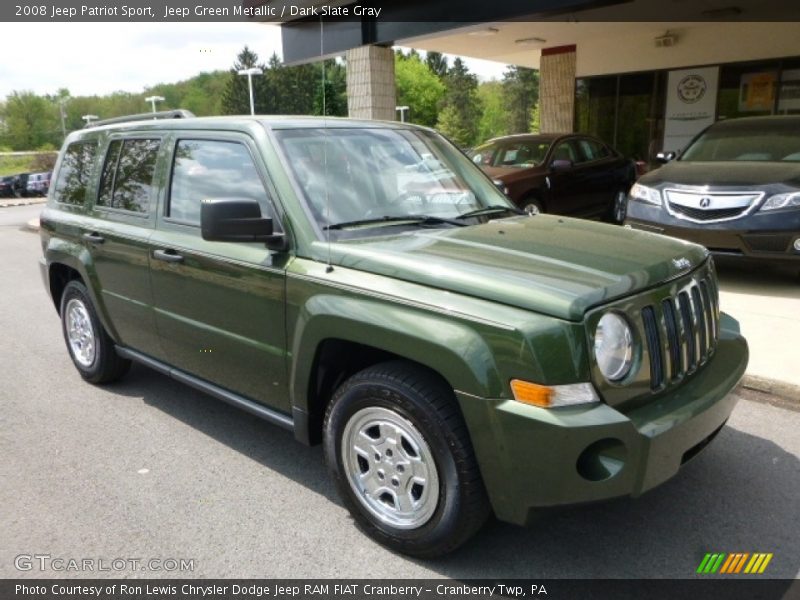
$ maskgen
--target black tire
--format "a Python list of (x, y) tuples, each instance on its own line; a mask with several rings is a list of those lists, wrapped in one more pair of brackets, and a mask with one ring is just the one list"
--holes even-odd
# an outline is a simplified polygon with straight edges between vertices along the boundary
[[(362, 530), (382, 544), (396, 551), (417, 557), (432, 558), (452, 551), (464, 543), (484, 525), (491, 511), (466, 426), (451, 389), (434, 375), (416, 366), (400, 361), (392, 361), (368, 368), (352, 376), (337, 389), (327, 409), (324, 422), (324, 451), (327, 464), (345, 504)], [(360, 494), (355, 489), (347, 470), (343, 440), (349, 421), (362, 422), (360, 415), (377, 410), (399, 417), (421, 436), (434, 463), (439, 484), (435, 488), (435, 509), (429, 504), (430, 516), (417, 526), (397, 527), (376, 517)], [(387, 468), (385, 488), (397, 484), (390, 470), (392, 465), (378, 462), (377, 452), (373, 466), (371, 454), (367, 470)], [(395, 441), (397, 463), (410, 455), (404, 440)], [(434, 500), (432, 485), (428, 501)], [(391, 456), (390, 450), (384, 450), (386, 456)]]
[(627, 190), (621, 189), (615, 192), (613, 197), (609, 214), (609, 219), (611, 223), (622, 224), (626, 218), (627, 212)]
[(529, 195), (524, 198), (520, 203), (520, 208), (524, 211), (529, 214), (535, 214), (544, 213), (545, 211), (543, 204), (540, 198), (534, 195)]
[[(83, 283), (77, 280), (72, 280), (66, 285), (61, 299), (60, 312), (62, 324), (62, 331), (68, 351), (73, 362), (83, 379), (92, 383), (108, 383), (119, 379), (127, 373), (131, 364), (129, 360), (121, 358), (116, 352), (113, 341), (102, 326), (87, 290)], [(81, 355), (79, 350), (74, 347), (81, 342), (71, 343), (69, 330), (72, 317), (67, 314), (68, 309), (77, 311), (76, 315), (81, 321), (88, 318), (89, 328), (83, 327), (84, 332), (88, 332), (85, 337), (93, 344), (93, 352)], [(87, 344), (81, 344), (84, 349)]]

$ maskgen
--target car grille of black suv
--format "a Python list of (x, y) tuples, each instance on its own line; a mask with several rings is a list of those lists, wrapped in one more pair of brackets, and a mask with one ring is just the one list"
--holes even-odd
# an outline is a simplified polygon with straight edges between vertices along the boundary
[(701, 279), (693, 279), (674, 296), (665, 298), (658, 304), (643, 307), (641, 313), (645, 340), (650, 358), (650, 384), (652, 390), (657, 390), (663, 386), (681, 380), (707, 361), (716, 348), (719, 332), (719, 310), (718, 291), (713, 273)]

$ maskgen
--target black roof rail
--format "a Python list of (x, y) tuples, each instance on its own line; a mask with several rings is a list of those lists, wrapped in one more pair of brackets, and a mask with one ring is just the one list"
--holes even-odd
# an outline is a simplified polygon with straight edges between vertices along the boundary
[(85, 125), (84, 128), (91, 128), (111, 124), (141, 121), (149, 121), (161, 119), (194, 118), (195, 116), (192, 112), (182, 109), (176, 109), (174, 110), (135, 114), (94, 121)]

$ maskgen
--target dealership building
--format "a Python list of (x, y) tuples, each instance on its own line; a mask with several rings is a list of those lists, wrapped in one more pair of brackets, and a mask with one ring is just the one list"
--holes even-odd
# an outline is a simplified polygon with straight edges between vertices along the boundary
[[(337, 2), (335, 6), (350, 7), (349, 18), (310, 17), (281, 23), (283, 52), (287, 65), (344, 55), (347, 60), (348, 109), (352, 118), (396, 119), (393, 45), (508, 63), (540, 70), (540, 124), (543, 132), (577, 131), (595, 134), (630, 156), (649, 161), (660, 151), (680, 150), (696, 133), (717, 119), (774, 114), (800, 114), (800, 3), (781, 0), (495, 0), (490, 2), (471, 0), (387, 0), (383, 2)], [(353, 16), (356, 5), (381, 7), (380, 16)], [(310, 1), (306, 6), (332, 5), (328, 2)]]

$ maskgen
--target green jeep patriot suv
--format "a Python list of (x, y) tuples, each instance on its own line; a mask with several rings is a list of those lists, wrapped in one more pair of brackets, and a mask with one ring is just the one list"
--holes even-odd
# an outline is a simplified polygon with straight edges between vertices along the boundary
[(748, 351), (735, 320), (720, 312), (714, 264), (703, 247), (663, 236), (564, 217), (522, 214), (469, 159), (434, 131), (405, 124), (323, 118), (236, 117), (154, 119), (150, 116), (92, 126), (70, 135), (62, 148), (42, 219), (42, 276), (61, 318), (68, 352), (82, 377), (93, 384), (118, 380), (134, 360), (290, 430), (302, 444), (322, 443), (332, 478), (358, 524), (383, 544), (412, 555), (431, 557), (453, 550), (475, 533), (492, 512), (501, 520), (525, 525), (537, 509), (643, 493), (670, 478), (719, 432), (736, 404), (730, 392), (745, 371)]

